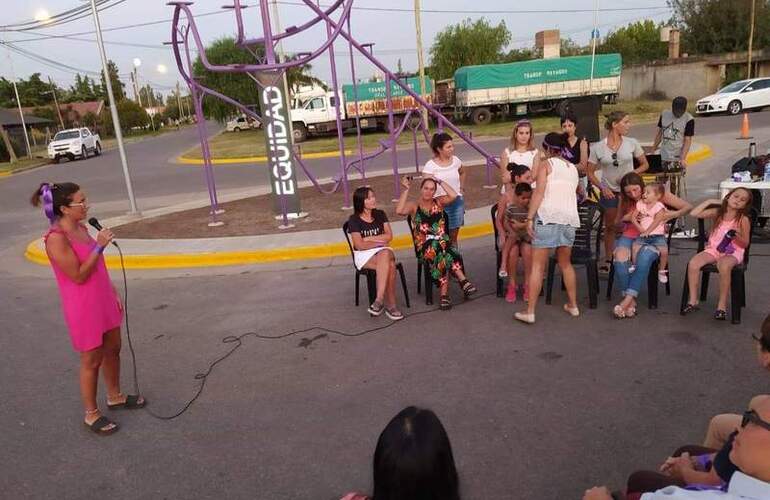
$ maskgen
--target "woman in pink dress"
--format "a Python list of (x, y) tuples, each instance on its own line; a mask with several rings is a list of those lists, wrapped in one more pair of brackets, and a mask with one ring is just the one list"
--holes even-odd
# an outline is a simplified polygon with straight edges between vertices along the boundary
[(107, 389), (107, 405), (109, 409), (135, 409), (145, 406), (145, 399), (138, 395), (125, 395), (119, 390), (122, 308), (116, 291), (109, 278), (103, 255), (104, 248), (113, 240), (113, 233), (108, 229), (100, 230), (95, 241), (81, 222), (87, 218), (88, 209), (87, 198), (78, 185), (73, 183), (48, 184), (43, 182), (32, 196), (31, 202), (35, 207), (42, 204), (50, 226), (44, 237), (46, 252), (50, 261), (59, 287), (63, 312), (73, 347), (80, 355), (79, 384), (85, 411), (84, 423), (91, 430), (100, 435), (111, 434), (118, 430), (118, 425), (100, 413), (96, 400), (98, 375), (101, 369)]

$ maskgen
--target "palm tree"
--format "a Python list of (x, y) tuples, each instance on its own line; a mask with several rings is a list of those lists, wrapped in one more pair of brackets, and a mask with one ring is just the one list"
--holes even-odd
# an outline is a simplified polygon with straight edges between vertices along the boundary
[[(312, 65), (308, 63), (290, 68), (286, 72), (287, 83), (292, 93), (298, 92), (301, 86), (319, 86), (325, 90), (328, 90), (327, 85), (319, 79), (311, 75)], [(298, 59), (298, 55), (287, 56), (287, 60), (290, 61)]]

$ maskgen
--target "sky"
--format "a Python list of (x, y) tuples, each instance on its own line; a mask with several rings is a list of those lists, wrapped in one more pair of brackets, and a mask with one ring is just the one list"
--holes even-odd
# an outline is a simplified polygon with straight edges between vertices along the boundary
[[(421, 0), (423, 41), (426, 65), (429, 61), (429, 49), (436, 34), (446, 27), (466, 19), (486, 18), (495, 25), (503, 20), (513, 36), (509, 49), (533, 46), (536, 31), (559, 28), (564, 39), (568, 37), (581, 44), (588, 44), (594, 21), (594, 0), (541, 0), (534, 2), (507, 0)], [(170, 39), (172, 8), (163, 0), (111, 0), (115, 5), (100, 13), (107, 57), (117, 63), (121, 75), (127, 75), (133, 68), (133, 59), (140, 58), (139, 83), (149, 83), (165, 94), (181, 79), (170, 48), (162, 44)], [(0, 42), (7, 41), (24, 50), (67, 66), (63, 68), (50, 63), (34, 60), (0, 46), (0, 76), (8, 79), (26, 77), (35, 72), (51, 78), (65, 89), (72, 85), (77, 70), (99, 72), (101, 65), (91, 16), (61, 25), (22, 32), (0, 28)], [(354, 0), (351, 18), (353, 37), (361, 43), (374, 43), (374, 55), (394, 72), (400, 59), (406, 71), (417, 70), (417, 56), (413, 0)], [(647, 19), (666, 22), (671, 14), (664, 0), (598, 0), (599, 9), (626, 9), (599, 12), (598, 23), (601, 36), (630, 22)], [(236, 26), (233, 11), (221, 9), (228, 0), (198, 0), (190, 7), (196, 16), (196, 24), (204, 45), (220, 37), (235, 35)], [(2, 11), (0, 27), (33, 20), (39, 10), (44, 9), (51, 15), (84, 5), (83, 0), (0, 0)], [(315, 17), (301, 0), (277, 0), (281, 26), (300, 25)], [(288, 52), (312, 51), (325, 40), (325, 29), (319, 27), (286, 40), (284, 50)], [(340, 41), (334, 44), (340, 84), (352, 81), (347, 44)], [(258, 7), (243, 10), (247, 37), (258, 37), (263, 35)], [(313, 61), (312, 73), (326, 82), (332, 81), (328, 53)], [(367, 79), (376, 73), (376, 69), (362, 57), (355, 56), (356, 78)], [(244, 4), (255, 7), (258, 0), (241, 0)], [(126, 27), (132, 25), (157, 21), (149, 26)], [(157, 65), (164, 65), (168, 71), (160, 73)], [(326, 5), (333, 0), (322, 0), (320, 5)], [(71, 38), (50, 38), (62, 34)]]

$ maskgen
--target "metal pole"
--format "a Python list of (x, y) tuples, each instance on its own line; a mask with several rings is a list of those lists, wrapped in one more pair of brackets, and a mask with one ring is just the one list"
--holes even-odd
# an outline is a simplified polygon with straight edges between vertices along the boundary
[(176, 98), (178, 106), (178, 120), (181, 121), (182, 119), (182, 108), (180, 94), (180, 85), (178, 81), (177, 80), (176, 87)]
[[(342, 100), (342, 95), (338, 81), (334, 51), (334, 42), (329, 47), (329, 52), (331, 73), (333, 89), (335, 114), (340, 155), (341, 179), (343, 187), (344, 197), (343, 210), (348, 210), (352, 208), (349, 183), (347, 176), (347, 165), (345, 151), (345, 143), (341, 119), (340, 101)], [(326, 25), (328, 38), (332, 35), (332, 26), (327, 22)]]
[(124, 176), (130, 204), (130, 214), (139, 214), (128, 167), (128, 164), (124, 147), (122, 132), (117, 111), (110, 75), (108, 69), (108, 62), (103, 42), (101, 28), (97, 10), (95, 0), (90, 0), (97, 38), (97, 42), (102, 62), (110, 108), (111, 115), (115, 133)]
[(63, 119), (60, 108), (59, 106), (54, 84), (50, 76), (48, 76), (49, 83), (51, 87), (54, 100), (58, 116), (60, 122), (60, 126), (64, 129), (64, 124)]
[(751, 3), (750, 26), (750, 33), (748, 43), (748, 55), (747, 78), (751, 78), (752, 70), (752, 58), (753, 42), (755, 19), (755, 4), (756, 0), (752, 0)]
[[(425, 72), (423, 50), (421, 25), (420, 4), (420, 0), (415, 0), (414, 3), (415, 16), (416, 34), (416, 39), (420, 88), (420, 95), (425, 101), (426, 95), (426, 89)], [(421, 111), (421, 117), (424, 127), (428, 130), (428, 113), (427, 109), (423, 107)]]
[(16, 82), (14, 77), (13, 86), (21, 121), (24, 132), (24, 135), (28, 158), (32, 158), (32, 154), (25, 122), (23, 114), (20, 100), (19, 96)]
[(589, 89), (589, 94), (593, 93), (593, 89), (594, 71), (595, 63), (596, 45), (599, 34), (598, 31), (598, 18), (599, 0), (595, 0), (594, 19), (594, 24), (592, 32), (592, 40), (591, 63), (591, 67)]

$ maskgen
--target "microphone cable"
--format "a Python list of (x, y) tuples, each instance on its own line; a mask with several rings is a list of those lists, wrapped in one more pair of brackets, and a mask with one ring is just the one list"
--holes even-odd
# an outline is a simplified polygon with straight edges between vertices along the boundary
[[(153, 412), (147, 404), (143, 409), (154, 418), (161, 420), (173, 420), (187, 412), (195, 402), (203, 393), (207, 379), (212, 373), (215, 367), (235, 353), (243, 344), (243, 340), (248, 337), (253, 337), (260, 340), (281, 340), (297, 335), (315, 331), (325, 334), (349, 338), (359, 337), (379, 332), (390, 328), (396, 324), (406, 321), (411, 317), (424, 315), (440, 311), (438, 307), (403, 315), (405, 319), (398, 321), (392, 321), (386, 324), (371, 328), (353, 332), (345, 332), (319, 326), (313, 326), (298, 330), (293, 330), (277, 335), (267, 335), (252, 331), (246, 332), (239, 335), (228, 335), (221, 338), (221, 343), (232, 346), (229, 350), (209, 364), (205, 371), (196, 373), (192, 379), (200, 381), (200, 385), (194, 395), (175, 413), (168, 415), (163, 415)], [(130, 331), (128, 309), (128, 291), (126, 270), (122, 251), (116, 243), (119, 254), (124, 287), (123, 301), (126, 335), (131, 357), (133, 379), (133, 387), (136, 394), (140, 394), (136, 356), (131, 337)], [(458, 307), (485, 297), (494, 296), (496, 292), (486, 292), (488, 293), (477, 294), (473, 297), (453, 306)]]

